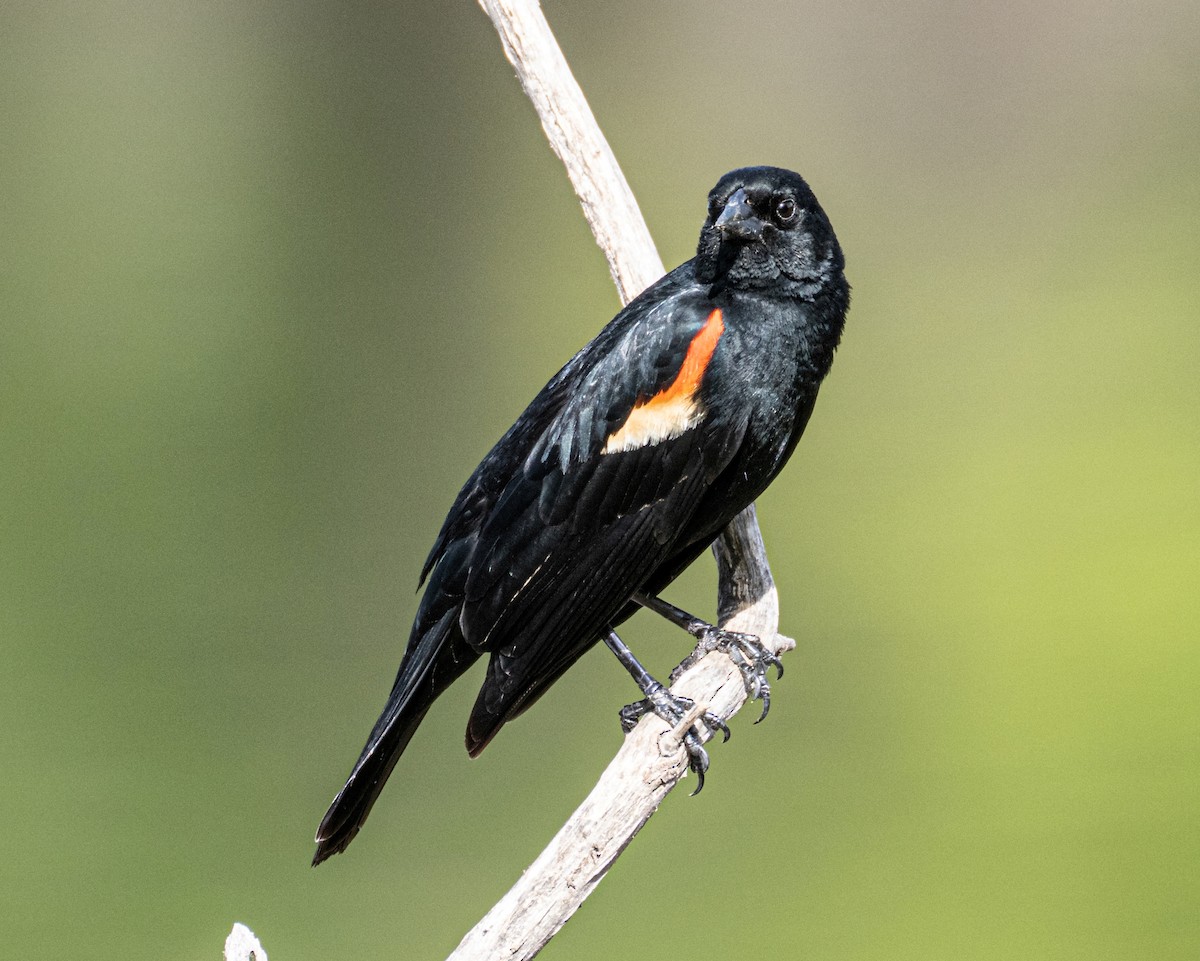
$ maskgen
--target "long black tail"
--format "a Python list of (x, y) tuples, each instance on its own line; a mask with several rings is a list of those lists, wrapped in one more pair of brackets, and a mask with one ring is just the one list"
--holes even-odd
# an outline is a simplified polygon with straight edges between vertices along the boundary
[(319, 827), (316, 836), (317, 848), (312, 862), (314, 866), (346, 848), (358, 833), (391, 772), (431, 705), (449, 684), (469, 668), (479, 655), (467, 645), (457, 626), (458, 611), (456, 606), (447, 612), (406, 651), (387, 703), (345, 785), (332, 802)]

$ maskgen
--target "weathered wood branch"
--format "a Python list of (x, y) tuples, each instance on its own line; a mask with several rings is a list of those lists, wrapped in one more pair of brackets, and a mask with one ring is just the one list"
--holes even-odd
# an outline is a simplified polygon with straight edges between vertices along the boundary
[(230, 933), (227, 937), (224, 948), (224, 961), (268, 961), (268, 956), (258, 939), (249, 928), (239, 922), (234, 924)]
[[(520, 961), (534, 957), (590, 894), (619, 855), (688, 770), (680, 736), (700, 712), (708, 709), (725, 719), (736, 713), (747, 698), (739, 670), (725, 654), (713, 652), (682, 675), (671, 690), (696, 702), (696, 711), (673, 731), (658, 717), (648, 714), (628, 737), (589, 795), (517, 883), (465, 937), (449, 961)], [(563, 163), (625, 303), (663, 274), (663, 267), (635, 199), (549, 27), (536, 0), (478, 0), (499, 33), (506, 54), (535, 107), (550, 144)], [(718, 610), (720, 627), (758, 635), (766, 646), (780, 653), (795, 646), (793, 641), (778, 634), (778, 599), (752, 505), (725, 530), (713, 547), (719, 573)]]
[(536, 110), (552, 149), (564, 164), (590, 227), (607, 259), (622, 302), (626, 303), (664, 274), (664, 268), (634, 196), (536, 0), (478, 0), (498, 31), (507, 58), (515, 67), (519, 81)]

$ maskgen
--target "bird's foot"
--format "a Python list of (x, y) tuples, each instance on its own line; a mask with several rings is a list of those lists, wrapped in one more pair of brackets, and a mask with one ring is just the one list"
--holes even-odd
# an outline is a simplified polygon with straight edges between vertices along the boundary
[(698, 638), (698, 644), (691, 654), (670, 673), (671, 683), (715, 649), (727, 654), (741, 672), (748, 698), (763, 701), (762, 713), (755, 723), (761, 722), (769, 712), (771, 691), (767, 675), (769, 667), (776, 667), (777, 679), (783, 677), (783, 664), (773, 651), (766, 647), (757, 635), (724, 630), (697, 620), (687, 626), (688, 631)]
[[(653, 682), (646, 691), (646, 698), (623, 707), (619, 713), (622, 729), (628, 734), (647, 713), (654, 713), (674, 728), (678, 728), (695, 709), (695, 702), (689, 698), (673, 694), (659, 682)], [(726, 742), (730, 736), (730, 730), (722, 719), (710, 711), (704, 711), (697, 716), (679, 737), (688, 757), (689, 768), (696, 773), (698, 780), (697, 786), (692, 796), (698, 794), (704, 786), (705, 773), (709, 766), (709, 758), (702, 745), (709, 732), (721, 731)], [(708, 731), (703, 730), (700, 725), (707, 727)]]

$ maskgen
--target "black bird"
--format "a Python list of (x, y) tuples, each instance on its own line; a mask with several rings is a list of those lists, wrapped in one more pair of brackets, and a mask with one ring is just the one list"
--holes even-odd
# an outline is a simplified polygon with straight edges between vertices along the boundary
[[(753, 166), (724, 175), (711, 192), (696, 255), (639, 295), (553, 377), (472, 473), (446, 518), (420, 575), (425, 588), (391, 694), (351, 774), (318, 828), (314, 865), (345, 849), (359, 831), (387, 778), (434, 700), (483, 654), (489, 658), (485, 680), (468, 721), (465, 746), (472, 758), (481, 752), (504, 724), (526, 710), (597, 641), (605, 640), (639, 682), (648, 699), (622, 713), (627, 728), (648, 709), (678, 721), (682, 706), (639, 666), (612, 629), (643, 603), (682, 622), (689, 619), (656, 596), (713, 542), (724, 526), (763, 491), (786, 463), (805, 428), (842, 333), (849, 297), (843, 255), (830, 222), (803, 178), (785, 169)], [(701, 774), (707, 761), (694, 736), (687, 737), (693, 767)], [(771, 658), (751, 647), (760, 676)]]

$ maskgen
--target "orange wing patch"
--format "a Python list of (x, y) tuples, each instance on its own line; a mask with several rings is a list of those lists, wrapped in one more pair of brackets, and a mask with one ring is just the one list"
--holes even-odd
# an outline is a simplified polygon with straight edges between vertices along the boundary
[(702, 413), (696, 400), (701, 381), (724, 329), (721, 309), (714, 309), (698, 333), (693, 337), (680, 370), (673, 383), (649, 399), (633, 408), (622, 426), (608, 437), (602, 454), (631, 450), (676, 437), (698, 424)]

